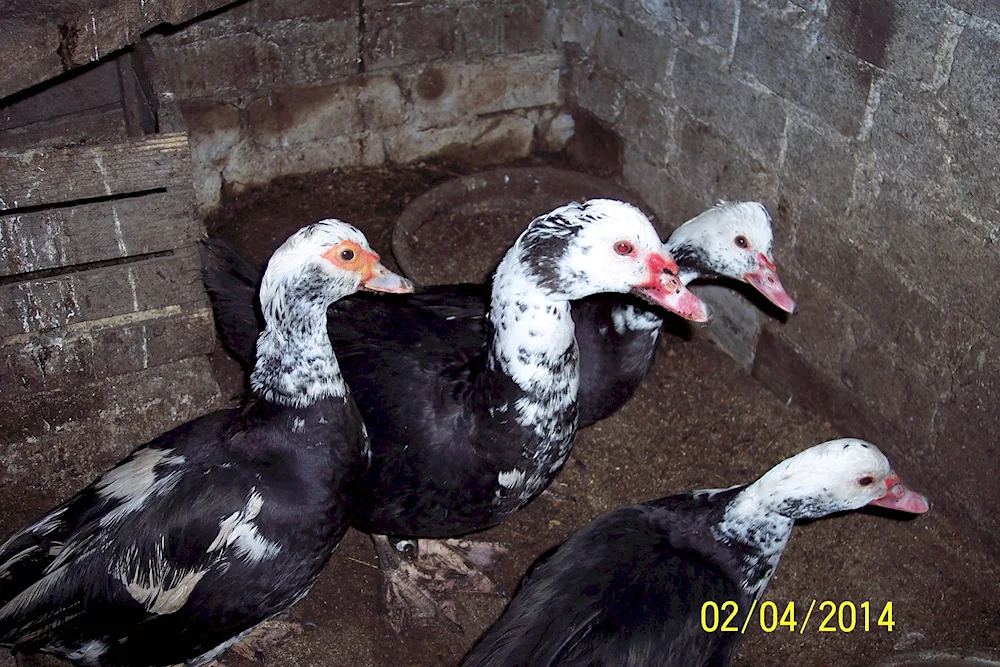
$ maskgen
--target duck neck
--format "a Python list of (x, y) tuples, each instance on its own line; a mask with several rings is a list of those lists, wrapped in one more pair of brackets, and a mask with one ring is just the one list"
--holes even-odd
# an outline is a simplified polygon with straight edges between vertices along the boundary
[(504, 471), (501, 475), (501, 489), (496, 502), (500, 512), (513, 511), (541, 492), (568, 457), (576, 430), (578, 415), (579, 362), (575, 331), (568, 299), (538, 286), (512, 257), (516, 253), (510, 252), (495, 273), (490, 314), (491, 336), (486, 369), (477, 382), (476, 392), (477, 412), (488, 417), (489, 428), (507, 434), (501, 437), (516, 441), (519, 446), (497, 448), (497, 463)]
[(672, 242), (669, 238), (666, 244), (678, 267), (678, 279), (686, 286), (700, 277), (711, 278), (720, 274), (711, 265), (704, 250), (685, 241), (677, 242)]
[(326, 398), (347, 396), (347, 389), (327, 333), (327, 308), (336, 299), (331, 287), (321, 284), (331, 278), (322, 276), (314, 268), (315, 274), (283, 279), (275, 288), (272, 298), (262, 307), (266, 327), (258, 337), (256, 361), (251, 378), (252, 391), (264, 399), (282, 405), (302, 408)]
[(765, 477), (741, 490), (726, 506), (721, 519), (712, 528), (713, 535), (717, 540), (737, 548), (743, 555), (741, 569), (743, 577), (741, 584), (746, 593), (756, 598), (763, 592), (775, 570), (790, 536), (795, 520), (777, 512), (761, 484)]
[(488, 368), (498, 370), (510, 378), (526, 395), (535, 396), (560, 408), (576, 402), (578, 388), (578, 357), (575, 335), (575, 328), (568, 299), (561, 295), (554, 295), (539, 286), (522, 268), (516, 258), (517, 253), (509, 252), (495, 273), (489, 318), (492, 326), (492, 338), (488, 356)]

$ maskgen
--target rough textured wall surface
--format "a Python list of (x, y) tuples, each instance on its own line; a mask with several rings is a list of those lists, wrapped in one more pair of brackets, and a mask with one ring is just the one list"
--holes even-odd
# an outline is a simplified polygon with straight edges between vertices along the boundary
[(1000, 523), (991, 494), (998, 428), (991, 404), (1000, 380), (997, 341), (1000, 317), (994, 285), (1000, 254), (1000, 183), (996, 141), (1000, 132), (1000, 10), (989, 0), (672, 0), (580, 0), (566, 11), (570, 97), (624, 137), (625, 177), (666, 220), (676, 224), (718, 198), (762, 199), (774, 214), (777, 257), (785, 282), (800, 303), (800, 315), (784, 323), (767, 316), (751, 362), (754, 374), (782, 396), (827, 412), (843, 430), (884, 444), (901, 470), (924, 485), (941, 508), (968, 518), (970, 531), (996, 546)]
[(406, 163), (429, 157), (461, 158), (488, 163), (503, 163), (529, 154), (537, 135), (543, 136), (560, 103), (562, 0), (444, 0), (422, 3), (381, 0), (252, 0), (152, 41), (174, 97), (180, 101), (191, 137), (199, 204), (203, 212), (219, 204), (223, 192), (267, 182), (276, 176), (348, 166), (375, 166), (386, 162)]

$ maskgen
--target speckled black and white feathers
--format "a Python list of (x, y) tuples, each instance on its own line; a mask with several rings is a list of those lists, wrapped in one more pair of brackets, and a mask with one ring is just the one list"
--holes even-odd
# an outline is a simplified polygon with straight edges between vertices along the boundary
[[(0, 644), (22, 653), (45, 651), (84, 665), (142, 665), (201, 664), (221, 654), (236, 637), (289, 606), (306, 593), (346, 529), (350, 485), (366, 464), (360, 416), (342, 397), (300, 409), (275, 410), (272, 404), (256, 402), (244, 409), (214, 413), (164, 434), (135, 453), (72, 499), (10, 539), (0, 550), (0, 559), (6, 566), (0, 622)], [(331, 442), (330, 425), (342, 425), (345, 436)]]
[[(505, 613), (465, 658), (464, 667), (588, 665), (700, 667), (729, 665), (741, 639), (740, 633), (706, 632), (701, 625), (702, 604), (735, 601), (744, 616), (754, 599), (759, 599), (776, 568), (796, 520), (859, 508), (887, 493), (886, 479), (893, 474), (883, 454), (870, 444), (846, 438), (818, 445), (782, 462), (751, 485), (692, 492), (617, 509), (596, 519), (540, 559), (527, 575)], [(745, 617), (737, 615), (731, 623), (739, 628)]]
[[(710, 278), (725, 277), (741, 281), (743, 275), (757, 268), (757, 254), (764, 254), (768, 259), (772, 257), (773, 238), (771, 217), (763, 205), (756, 202), (730, 202), (720, 201), (717, 205), (677, 227), (667, 242), (680, 271), (679, 276), (686, 283), (698, 278)], [(743, 236), (748, 243), (743, 249), (733, 243), (736, 236)]]
[[(82, 665), (200, 665), (218, 657), (244, 634), (304, 596), (347, 528), (355, 482), (368, 465), (368, 444), (360, 414), (343, 387), (330, 346), (313, 339), (313, 332), (324, 332), (327, 304), (358, 286), (332, 279), (325, 286), (307, 266), (324, 240), (313, 238), (313, 244), (268, 273), (269, 280), (284, 287), (265, 294), (263, 306), (269, 317), (258, 366), (272, 366), (255, 376), (256, 396), (243, 408), (216, 412), (171, 430), (142, 447), (79, 493), (0, 545), (0, 644), (21, 653), (48, 652)], [(314, 350), (304, 369), (296, 366), (294, 359), (304, 349)], [(318, 232), (343, 234), (342, 222)], [(292, 238), (310, 237), (309, 229)]]

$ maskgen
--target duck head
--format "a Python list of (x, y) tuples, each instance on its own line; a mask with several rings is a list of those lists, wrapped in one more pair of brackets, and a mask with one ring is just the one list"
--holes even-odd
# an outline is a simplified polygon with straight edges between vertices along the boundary
[(327, 305), (360, 289), (394, 293), (412, 292), (413, 286), (409, 280), (390, 271), (380, 261), (379, 255), (373, 251), (363, 233), (351, 225), (335, 219), (327, 219), (306, 226), (294, 233), (273, 253), (263, 277), (260, 292), (261, 305), (266, 314), (279, 295), (283, 299), (317, 297)]
[(771, 218), (763, 205), (757, 202), (722, 202), (678, 227), (666, 242), (679, 265), (681, 278), (686, 284), (699, 277), (721, 276), (748, 283), (762, 293), (766, 298), (784, 311), (794, 314), (796, 310), (795, 302), (782, 286), (772, 252), (773, 239)]
[(255, 367), (251, 375), (251, 389), (258, 396), (277, 404), (300, 408), (326, 398), (346, 396), (348, 390), (327, 333), (327, 312), (330, 304), (361, 289), (399, 293), (412, 292), (412, 285), (408, 280), (389, 271), (383, 266), (362, 233), (350, 225), (337, 220), (324, 220), (305, 227), (294, 233), (273, 253), (263, 277), (259, 295), (266, 326), (257, 339)]
[(645, 215), (634, 206), (615, 200), (598, 199), (566, 205), (534, 220), (522, 234), (512, 252), (534, 283), (555, 297), (573, 300), (600, 293), (633, 293), (647, 301), (696, 322), (707, 322), (711, 317), (711, 310), (682, 284), (677, 275), (677, 264)]
[(763, 506), (790, 519), (817, 518), (836, 512), (854, 510), (867, 505), (874, 505), (909, 513), (921, 514), (930, 510), (927, 498), (905, 487), (885, 456), (876, 446), (863, 441), (849, 438), (829, 441), (810, 448), (778, 464), (751, 486), (755, 488), (755, 495)]

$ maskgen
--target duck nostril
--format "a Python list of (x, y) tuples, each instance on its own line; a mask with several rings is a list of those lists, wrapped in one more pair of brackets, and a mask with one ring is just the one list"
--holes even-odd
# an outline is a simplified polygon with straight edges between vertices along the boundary
[(767, 278), (768, 283), (772, 285), (776, 282), (775, 281), (773, 277), (769, 276)]

